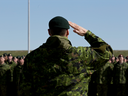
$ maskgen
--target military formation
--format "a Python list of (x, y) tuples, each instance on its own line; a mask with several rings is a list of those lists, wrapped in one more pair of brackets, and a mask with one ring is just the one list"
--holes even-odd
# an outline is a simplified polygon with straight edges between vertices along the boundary
[[(113, 55), (105, 65), (101, 68), (95, 71), (93, 75), (92, 73), (91, 80), (89, 85), (90, 91), (89, 89), (88, 93), (89, 91), (88, 96), (128, 96), (128, 90), (127, 92), (128, 88), (128, 56), (126, 57), (124, 57), (124, 56), (120, 54), (118, 57), (116, 57)], [(92, 90), (93, 89), (95, 90)]]
[[(45, 43), (44, 43), (36, 49), (32, 51), (24, 57), (17, 58), (12, 56), (12, 54), (7, 54), (0, 55), (0, 96), (11, 96), (9, 95), (16, 96), (128, 96), (128, 91), (127, 93), (128, 85), (128, 55), (126, 58), (121, 54), (117, 57), (114, 56), (112, 47), (102, 39), (90, 31), (70, 21), (68, 21), (64, 18), (60, 16), (56, 16), (49, 21), (49, 27), (48, 31), (49, 37)], [(81, 46), (77, 47), (73, 47), (72, 44), (68, 38), (69, 34), (69, 28), (71, 27), (73, 28), (73, 32), (79, 35), (84, 37), (83, 41), (87, 41), (90, 45), (90, 47), (85, 47)]]
[[(126, 57), (122, 56), (124, 55), (118, 55), (120, 56), (116, 57), (113, 55), (105, 65), (101, 68), (95, 71), (91, 76), (91, 80), (89, 83), (89, 87), (88, 96), (128, 96), (128, 91), (127, 93), (128, 84), (127, 86), (128, 80), (128, 56)], [(20, 83), (23, 79), (23, 74), (22, 74), (24, 62), (25, 56), (20, 56), (22, 57), (16, 56), (18, 57), (13, 57), (12, 54), (8, 54), (4, 53), (3, 55), (0, 55), (0, 96), (10, 96), (8, 95), (13, 94), (16, 96), (21, 96), (20, 93)]]
[(15, 57), (11, 55), (13, 54), (8, 53), (10, 54), (5, 53), (2, 55), (0, 55), (0, 96), (10, 96), (10, 94), (13, 96), (20, 96), (18, 95), (19, 93), (19, 85), (23, 77), (22, 72), (22, 70), (24, 63), (25, 56), (19, 56)]

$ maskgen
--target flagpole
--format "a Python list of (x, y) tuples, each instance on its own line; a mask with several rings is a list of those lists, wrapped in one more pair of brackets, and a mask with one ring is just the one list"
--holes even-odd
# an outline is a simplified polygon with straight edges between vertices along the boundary
[(30, 0), (28, 0), (28, 53), (30, 53)]

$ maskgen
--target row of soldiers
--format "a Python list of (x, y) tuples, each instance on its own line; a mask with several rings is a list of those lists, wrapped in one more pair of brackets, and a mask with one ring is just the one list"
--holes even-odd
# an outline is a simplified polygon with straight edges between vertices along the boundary
[[(127, 81), (128, 83), (128, 56), (126, 57), (122, 56), (124, 55), (118, 55), (120, 56), (116, 57), (113, 55), (110, 59), (103, 67), (98, 70), (95, 71), (91, 76), (91, 80), (89, 84), (89, 87), (88, 96), (128, 96), (127, 92), (128, 86)], [(0, 55), (0, 96), (10, 96), (11, 93), (11, 95), (20, 96), (20, 82), (22, 81), (23, 77), (22, 73), (23, 69), (24, 62), (25, 56), (17, 57), (13, 57), (12, 54), (2, 54), (4, 55)]]
[(19, 92), (20, 88), (19, 90), (19, 85), (21, 81), (23, 78), (22, 72), (24, 63), (25, 56), (21, 56), (15, 57), (11, 55), (13, 54), (8, 54), (4, 53), (3, 55), (0, 55), (0, 96), (10, 96), (10, 95), (14, 96), (18, 96)]
[(88, 96), (128, 96), (128, 90), (127, 92), (128, 88), (128, 55), (126, 58), (122, 55), (117, 56), (119, 57), (112, 56), (108, 62), (101, 68), (100, 69), (95, 71), (91, 76), (91, 80), (89, 84), (89, 87)]

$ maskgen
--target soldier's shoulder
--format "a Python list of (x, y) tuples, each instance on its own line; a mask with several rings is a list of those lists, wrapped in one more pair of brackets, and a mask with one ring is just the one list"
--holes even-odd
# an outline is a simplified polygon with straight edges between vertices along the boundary
[(3, 68), (8, 70), (9, 69), (11, 68), (8, 64), (4, 63), (3, 66)]
[(31, 58), (37, 54), (38, 54), (41, 47), (40, 47), (36, 49), (31, 51), (31, 52), (26, 55), (25, 59), (28, 58), (26, 59)]
[(124, 62), (123, 64), (127, 66), (128, 66), (128, 63)]

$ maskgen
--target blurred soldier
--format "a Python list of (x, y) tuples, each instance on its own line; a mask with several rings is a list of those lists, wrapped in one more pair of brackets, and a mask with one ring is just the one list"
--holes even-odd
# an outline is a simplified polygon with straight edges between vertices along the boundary
[[(45, 43), (38, 48), (34, 50), (29, 54), (26, 56), (23, 71), (25, 77), (24, 81), (21, 86), (23, 90), (24, 96), (76, 96), (87, 96), (88, 89), (88, 85), (90, 80), (91, 74), (96, 70), (104, 65), (109, 59), (112, 55), (113, 51), (109, 45), (90, 31), (83, 28), (84, 27), (78, 26), (76, 23), (68, 22), (65, 18), (58, 16), (50, 20), (48, 32), (50, 36)], [(86, 40), (90, 43), (91, 47), (72, 47), (71, 43), (68, 39), (69, 31), (69, 23), (72, 28), (74, 28), (74, 32), (81, 36), (84, 36)]]
[(119, 62), (118, 62), (114, 65), (113, 74), (113, 81), (115, 92), (114, 91), (114, 96), (127, 96), (127, 93), (126, 90), (127, 92), (126, 87), (126, 83), (127, 79), (126, 81), (128, 74), (127, 72), (128, 68), (128, 64), (124, 62), (124, 60), (123, 55), (119, 55), (118, 58), (119, 58)]
[(8, 59), (7, 64), (11, 66), (11, 68), (13, 68), (17, 65), (16, 64), (12, 59), (13, 58), (12, 54), (9, 53), (8, 55)]
[(117, 57), (115, 59), (117, 64), (118, 61), (119, 63), (119, 58)]
[(126, 64), (126, 57), (124, 55), (124, 61)]
[(7, 56), (8, 60), (7, 62), (8, 64), (12, 62), (12, 58), (13, 58), (12, 54), (9, 53)]
[(110, 58), (108, 62), (111, 63), (112, 62)]
[(24, 58), (22, 59), (25, 59), (25, 55), (21, 56)]
[(14, 61), (17, 65), (18, 64), (18, 60), (17, 57), (13, 57), (13, 63)]
[(109, 90), (113, 88), (111, 88), (112, 86), (112, 73), (114, 65), (108, 61), (103, 67), (96, 71), (98, 72), (96, 72), (97, 76), (96, 74), (97, 78), (96, 76), (97, 90), (98, 96), (108, 96), (112, 95), (111, 90)]
[(18, 61), (17, 61), (19, 64), (19, 60), (20, 56), (17, 56)]
[(7, 64), (8, 58), (7, 53), (4, 53), (3, 55), (5, 59), (5, 63)]
[(22, 57), (19, 58), (19, 63), (18, 64), (14, 69), (13, 75), (14, 79), (13, 81), (14, 83), (14, 88), (15, 96), (21, 96), (19, 92), (20, 92), (20, 84), (23, 78), (22, 69), (23, 71), (24, 58)]
[(115, 61), (115, 56), (113, 55), (111, 59), (111, 63), (113, 64), (117, 63)]
[(5, 59), (3, 55), (0, 55), (0, 96), (7, 96), (9, 83), (10, 81), (11, 76), (10, 71), (10, 66), (5, 63), (4, 61)]
[(126, 56), (126, 63), (128, 63), (128, 56)]
[(13, 62), (12, 58), (13, 58), (12, 54), (9, 53), (8, 55), (8, 59), (7, 63), (11, 68), (11, 76), (10, 85), (9, 83), (10, 89), (9, 87), (10, 91), (7, 93), (10, 94), (14, 95), (14, 90), (13, 86), (14, 88), (13, 84), (14, 86), (13, 81), (13, 72), (14, 68), (17, 64), (14, 62)]
[(22, 55), (19, 59), (19, 65), (22, 65), (20, 66), (24, 65), (24, 57)]
[(112, 86), (112, 76), (111, 72), (112, 72), (114, 66), (113, 65), (111, 62), (111, 57), (108, 62), (100, 69), (94, 72), (91, 76), (91, 81), (89, 83), (89, 89), (88, 96), (108, 96), (112, 95), (111, 88), (113, 91)]

